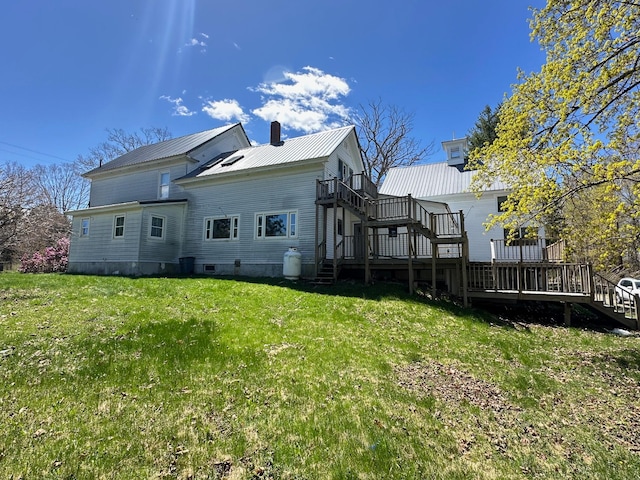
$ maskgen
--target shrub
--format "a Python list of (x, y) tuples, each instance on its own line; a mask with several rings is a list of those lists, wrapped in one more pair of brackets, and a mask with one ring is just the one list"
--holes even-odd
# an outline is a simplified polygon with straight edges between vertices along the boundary
[(23, 273), (42, 273), (65, 272), (67, 267), (69, 246), (70, 241), (66, 237), (58, 240), (55, 246), (46, 247), (44, 251), (32, 253), (32, 255), (26, 254), (22, 256), (19, 271)]

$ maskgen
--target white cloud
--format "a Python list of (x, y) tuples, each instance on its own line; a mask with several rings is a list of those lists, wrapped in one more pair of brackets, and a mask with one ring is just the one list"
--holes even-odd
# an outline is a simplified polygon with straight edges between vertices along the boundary
[(239, 43), (233, 42), (232, 42), (234, 47), (239, 51), (241, 51), (241, 47), (237, 44)]
[(209, 35), (205, 33), (200, 33), (201, 36), (207, 39), (209, 39)]
[(206, 114), (215, 119), (225, 121), (233, 121), (233, 120), (245, 123), (249, 122), (250, 116), (243, 111), (237, 100), (233, 99), (226, 99), (218, 101), (206, 101), (202, 109)]
[[(184, 47), (200, 47), (200, 51), (201, 53), (205, 53), (206, 51), (207, 43), (194, 37), (195, 38), (191, 38), (188, 42), (184, 44)], [(204, 34), (199, 34), (207, 38), (209, 37)]]
[(182, 104), (183, 99), (180, 97), (174, 99), (169, 96), (163, 95), (159, 97), (159, 98), (173, 104), (173, 109), (172, 116), (192, 116), (198, 113), (195, 111), (190, 111), (187, 107)]
[(308, 66), (303, 68), (301, 72), (284, 72), (284, 82), (264, 82), (251, 90), (262, 94), (263, 106), (252, 110), (253, 114), (267, 121), (277, 120), (282, 124), (284, 129), (291, 129), (310, 133), (337, 127), (348, 123), (350, 115), (350, 109), (337, 102), (347, 96), (351, 90), (348, 84), (344, 79), (326, 73), (319, 69)]

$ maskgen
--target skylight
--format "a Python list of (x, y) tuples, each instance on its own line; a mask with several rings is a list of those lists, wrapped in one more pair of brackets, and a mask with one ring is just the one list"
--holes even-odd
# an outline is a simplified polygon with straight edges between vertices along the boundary
[(244, 158), (244, 155), (236, 155), (238, 156), (234, 156), (224, 161), (221, 165), (221, 167), (231, 166), (232, 165), (241, 159)]

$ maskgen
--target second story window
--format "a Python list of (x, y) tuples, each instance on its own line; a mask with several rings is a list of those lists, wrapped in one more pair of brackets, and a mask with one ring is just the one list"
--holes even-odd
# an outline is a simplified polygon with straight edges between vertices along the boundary
[(88, 218), (83, 218), (81, 221), (81, 228), (80, 235), (84, 237), (88, 236), (89, 235), (90, 225), (90, 219)]
[(168, 199), (169, 197), (170, 176), (169, 172), (161, 172), (159, 179), (159, 194), (158, 199)]

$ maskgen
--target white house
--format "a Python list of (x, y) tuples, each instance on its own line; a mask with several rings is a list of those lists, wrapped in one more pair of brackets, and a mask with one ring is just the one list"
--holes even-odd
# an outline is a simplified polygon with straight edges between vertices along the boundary
[[(516, 246), (505, 246), (505, 230), (496, 226), (487, 231), (484, 224), (490, 215), (499, 213), (501, 204), (509, 193), (509, 187), (498, 180), (479, 197), (469, 189), (475, 172), (465, 169), (465, 156), (468, 147), (466, 138), (453, 140), (442, 142), (447, 158), (444, 162), (393, 168), (388, 172), (380, 189), (380, 195), (398, 196), (411, 195), (418, 200), (446, 203), (452, 212), (462, 211), (465, 228), (469, 242), (469, 262), (485, 262), (504, 259), (514, 260), (520, 253)], [(532, 260), (541, 258), (542, 248), (531, 248), (525, 254)]]
[[(271, 143), (252, 147), (241, 124), (235, 124), (138, 148), (85, 174), (92, 181), (89, 208), (66, 213), (73, 216), (73, 229), (68, 268), (70, 272), (131, 275), (169, 273), (184, 270), (197, 273), (282, 276), (283, 254), (293, 246), (301, 253), (301, 274), (309, 277), (315, 274), (317, 244), (316, 181), (337, 177), (341, 178), (364, 169), (354, 128), (350, 126), (281, 141), (279, 123), (273, 122), (271, 129)], [(344, 228), (349, 232), (351, 221)]]

